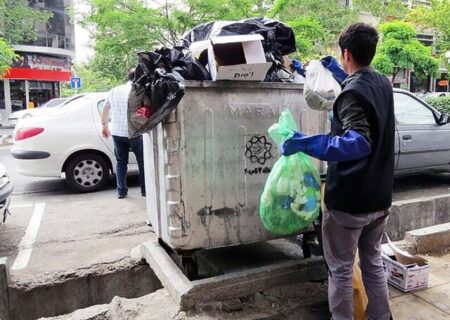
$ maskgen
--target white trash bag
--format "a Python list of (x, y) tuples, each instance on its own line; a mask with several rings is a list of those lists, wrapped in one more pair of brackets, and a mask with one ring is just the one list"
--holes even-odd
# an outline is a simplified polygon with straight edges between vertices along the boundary
[(332, 109), (334, 102), (342, 90), (340, 84), (336, 81), (331, 72), (322, 65), (320, 61), (314, 60), (309, 63), (306, 69), (306, 79), (304, 87), (304, 96), (309, 107), (315, 110), (322, 111), (332, 111)]

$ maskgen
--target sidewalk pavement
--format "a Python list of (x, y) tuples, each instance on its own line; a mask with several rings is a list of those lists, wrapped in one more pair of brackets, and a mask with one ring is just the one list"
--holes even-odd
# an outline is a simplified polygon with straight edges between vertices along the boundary
[(430, 266), (429, 285), (427, 289), (409, 293), (404, 293), (397, 289), (389, 285), (391, 311), (392, 309), (393, 319), (398, 320), (412, 319), (417, 320), (425, 320), (434, 319), (439, 320), (450, 319), (450, 253), (439, 257), (431, 256), (424, 256), (429, 262)]

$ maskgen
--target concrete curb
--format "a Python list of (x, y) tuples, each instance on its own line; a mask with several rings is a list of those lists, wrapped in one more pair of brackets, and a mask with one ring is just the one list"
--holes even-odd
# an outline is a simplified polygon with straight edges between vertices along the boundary
[(397, 201), (392, 204), (386, 230), (391, 240), (395, 241), (404, 239), (405, 233), (408, 231), (432, 226), (450, 222), (450, 194), (431, 197), (410, 199), (410, 200)]
[(405, 236), (405, 240), (411, 243), (415, 246), (417, 253), (421, 254), (431, 252), (435, 252), (437, 253), (450, 247), (450, 223), (442, 224), (406, 232)]
[(191, 281), (187, 278), (163, 248), (155, 241), (149, 241), (141, 245), (143, 256), (163, 285), (173, 298), (181, 310), (188, 310), (197, 304), (206, 302), (230, 300), (251, 295), (270, 288), (301, 282), (320, 281), (326, 279), (327, 275), (326, 269), (322, 258), (317, 257), (306, 259), (297, 259), (274, 264), (267, 266), (255, 267), (242, 271), (237, 271), (204, 279)]
[(9, 313), (9, 276), (9, 269), (8, 258), (4, 257), (0, 259), (0, 319), (5, 320), (10, 320)]

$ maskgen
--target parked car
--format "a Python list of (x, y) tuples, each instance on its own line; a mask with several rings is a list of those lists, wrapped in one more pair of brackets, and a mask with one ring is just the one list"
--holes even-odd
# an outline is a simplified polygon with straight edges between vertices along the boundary
[(8, 120), (11, 124), (15, 125), (18, 121), (18, 120), (23, 119), (34, 116), (35, 115), (45, 110), (47, 110), (47, 108), (51, 108), (59, 106), (67, 100), (67, 98), (56, 98), (50, 100), (41, 106), (36, 108), (30, 109), (26, 109), (14, 112), (13, 112), (9, 115)]
[[(11, 150), (15, 163), (16, 171), (21, 174), (30, 176), (53, 177), (61, 177), (63, 172), (68, 185), (74, 190), (80, 192), (90, 192), (98, 190), (103, 187), (110, 177), (115, 171), (116, 163), (112, 138), (103, 138), (101, 134), (101, 114), (105, 99), (107, 93), (87, 93), (89, 94), (78, 95), (62, 105), (37, 116), (19, 121), (14, 131), (14, 144)], [(129, 171), (137, 173), (137, 163), (133, 153), (130, 153), (130, 161)]]
[(7, 215), (9, 214), (10, 196), (12, 194), (14, 187), (12, 182), (10, 179), (6, 169), (3, 164), (0, 163), (0, 224), (5, 222), (6, 220)]
[(433, 171), (450, 171), (450, 132), (449, 115), (440, 113), (425, 102), (408, 91), (398, 89), (394, 89), (394, 103), (396, 122), (396, 139), (395, 143), (396, 157), (396, 162), (395, 173), (397, 176), (428, 172)]

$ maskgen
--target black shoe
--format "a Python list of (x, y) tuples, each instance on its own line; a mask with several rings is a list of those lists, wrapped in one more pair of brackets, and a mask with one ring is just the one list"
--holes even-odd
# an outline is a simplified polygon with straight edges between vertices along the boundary
[(144, 197), (146, 197), (146, 192), (141, 192), (141, 195)]
[(118, 194), (118, 198), (121, 199), (125, 198), (127, 195), (127, 193), (123, 193), (125, 194)]

